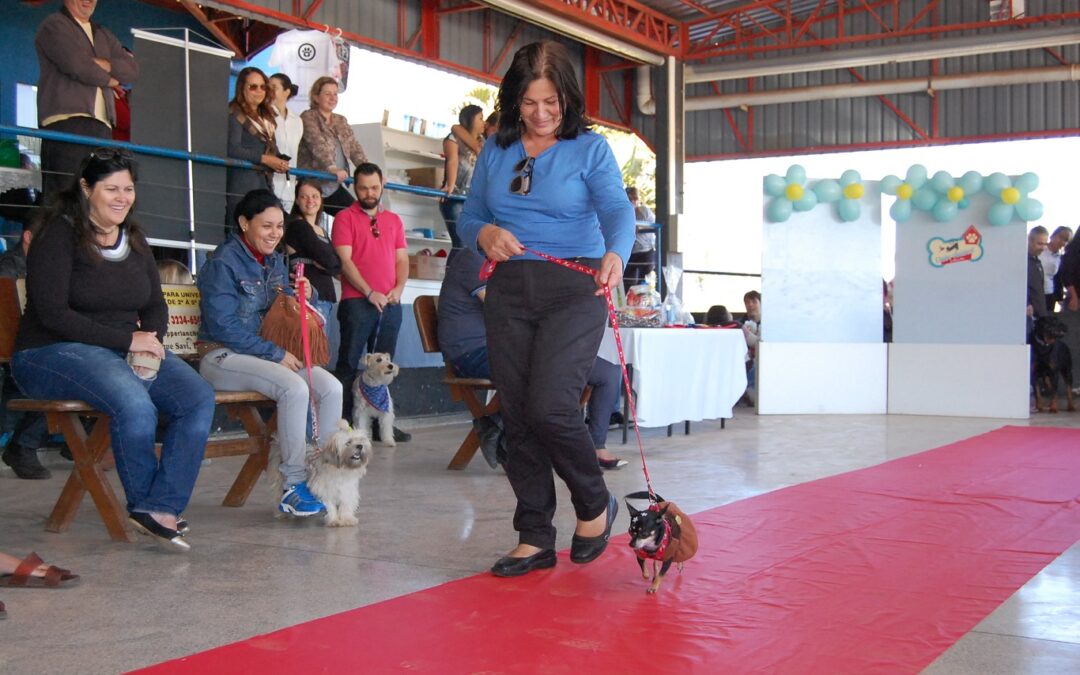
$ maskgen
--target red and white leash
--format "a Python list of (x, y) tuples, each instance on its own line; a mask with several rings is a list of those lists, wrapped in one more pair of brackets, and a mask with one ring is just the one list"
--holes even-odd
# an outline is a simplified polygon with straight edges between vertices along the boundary
[(306, 370), (309, 387), (309, 398), (311, 406), (312, 422), (312, 433), (316, 448), (316, 453), (321, 452), (317, 406), (315, 398), (312, 371), (311, 347), (310, 342), (306, 282), (304, 275), (304, 263), (299, 263), (296, 268), (297, 286), (297, 292), (300, 309), (301, 335), (303, 350), (303, 358)]
[[(643, 443), (637, 421), (636, 410), (626, 364), (625, 354), (622, 342), (617, 316), (610, 286), (604, 284), (603, 289), (610, 322), (612, 327), (619, 359), (625, 395), (632, 418), (645, 480), (650, 502), (656, 505), (657, 499), (652, 487), (643, 447)], [(595, 278), (598, 272), (590, 267), (571, 261), (554, 257), (539, 251), (526, 248), (524, 250), (542, 259), (585, 274)], [(480, 277), (482, 281), (491, 277), (498, 262), (488, 259), (481, 268)]]

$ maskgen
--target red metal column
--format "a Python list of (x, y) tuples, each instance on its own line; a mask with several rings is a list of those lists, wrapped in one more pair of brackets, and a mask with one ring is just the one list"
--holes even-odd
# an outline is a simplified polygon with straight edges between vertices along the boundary
[(421, 11), (421, 53), (426, 58), (434, 60), (439, 59), (439, 0), (422, 0)]
[(599, 71), (600, 60), (598, 50), (587, 45), (584, 49), (584, 91), (586, 115), (593, 118), (600, 116), (600, 86), (601, 75)]

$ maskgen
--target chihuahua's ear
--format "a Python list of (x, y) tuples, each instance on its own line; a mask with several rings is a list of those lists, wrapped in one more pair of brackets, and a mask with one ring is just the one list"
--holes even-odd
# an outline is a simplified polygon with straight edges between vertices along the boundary
[(635, 509), (628, 501), (626, 504), (630, 514), (633, 517), (639, 517), (642, 513), (642, 511)]

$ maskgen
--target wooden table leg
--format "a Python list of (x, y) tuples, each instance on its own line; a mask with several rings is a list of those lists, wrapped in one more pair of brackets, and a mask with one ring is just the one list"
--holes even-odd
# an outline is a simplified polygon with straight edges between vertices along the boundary
[(249, 436), (256, 441), (259, 449), (249, 455), (223, 501), (223, 506), (236, 507), (243, 506), (261, 475), (267, 468), (269, 455), (270, 435), (276, 427), (276, 409), (269, 422), (264, 423), (259, 413), (259, 407), (252, 405), (244, 405), (229, 409), (230, 415), (240, 420)]
[[(478, 399), (475, 390), (462, 389), (459, 394), (466, 404), (474, 419), (494, 415), (500, 411), (501, 407), (498, 391), (496, 391), (491, 400), (485, 405), (481, 404)], [(480, 445), (480, 441), (475, 429), (471, 429), (447, 467), (448, 470), (464, 470), (478, 450)]]
[(66, 531), (76, 514), (85, 492), (89, 492), (111, 538), (117, 541), (131, 541), (126, 525), (125, 513), (102, 470), (102, 464), (110, 445), (109, 420), (107, 416), (98, 416), (88, 437), (77, 413), (49, 413), (48, 415), (50, 427), (60, 430), (72, 452), (75, 465), (46, 524), (46, 530), (57, 533)]
[(479, 436), (474, 429), (470, 429), (467, 435), (447, 467), (450, 470), (464, 470), (467, 466), (479, 448), (480, 444)]

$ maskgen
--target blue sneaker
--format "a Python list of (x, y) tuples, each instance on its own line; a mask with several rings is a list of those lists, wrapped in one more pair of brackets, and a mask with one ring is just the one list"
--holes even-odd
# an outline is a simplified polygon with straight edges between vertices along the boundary
[(279, 511), (292, 515), (302, 517), (317, 515), (326, 511), (325, 505), (312, 495), (304, 481), (291, 486), (287, 487), (278, 506)]

